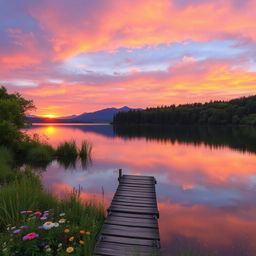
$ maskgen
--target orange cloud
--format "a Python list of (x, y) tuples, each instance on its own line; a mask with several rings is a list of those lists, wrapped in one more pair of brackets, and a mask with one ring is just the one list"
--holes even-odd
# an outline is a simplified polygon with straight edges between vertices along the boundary
[(44, 109), (58, 106), (59, 110), (54, 112), (57, 115), (61, 115), (78, 114), (87, 111), (93, 111), (104, 107), (129, 105), (130, 106), (140, 107), (188, 103), (197, 101), (202, 102), (209, 100), (227, 100), (236, 97), (255, 94), (256, 90), (255, 86), (256, 82), (256, 73), (247, 71), (244, 69), (234, 69), (231, 61), (210, 60), (206, 61), (199, 61), (193, 62), (181, 61), (170, 67), (169, 72), (157, 72), (147, 73), (139, 72), (124, 76), (109, 77), (105, 76), (100, 77), (96, 82), (89, 82), (65, 83), (50, 85), (43, 85), (37, 88), (30, 88), (22, 91), (23, 95), (28, 98), (33, 97), (38, 108), (38, 115), (48, 114)]

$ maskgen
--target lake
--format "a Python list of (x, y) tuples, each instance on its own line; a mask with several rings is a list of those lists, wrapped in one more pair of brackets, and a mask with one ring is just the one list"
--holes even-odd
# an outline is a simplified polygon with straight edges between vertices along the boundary
[(157, 197), (160, 214), (159, 224), (161, 237), (161, 244), (165, 255), (176, 255), (180, 252), (192, 250), (201, 253), (200, 255), (218, 255), (229, 256), (256, 255), (256, 202), (255, 198), (256, 184), (256, 129), (249, 127), (149, 127), (115, 127), (105, 124), (35, 124), (26, 131), (29, 133), (37, 133), (44, 139), (54, 146), (65, 140), (75, 139), (79, 145), (84, 138), (93, 144), (92, 163), (85, 168), (79, 161), (75, 166), (66, 169), (54, 160), (42, 174), (43, 185), (61, 198), (74, 188), (82, 187), (81, 198), (103, 202), (107, 209), (118, 184), (118, 169), (122, 168), (124, 174), (151, 175), (157, 179)]

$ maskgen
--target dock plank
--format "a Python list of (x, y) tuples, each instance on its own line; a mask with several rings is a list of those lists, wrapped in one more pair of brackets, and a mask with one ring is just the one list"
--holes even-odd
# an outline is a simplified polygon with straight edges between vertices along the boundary
[(94, 253), (96, 255), (108, 256), (135, 255), (137, 254), (142, 256), (151, 255), (160, 255), (160, 238), (157, 218), (159, 217), (159, 214), (157, 206), (155, 186), (156, 182), (155, 178), (152, 176), (119, 175), (119, 185), (114, 196), (111, 204), (108, 210), (108, 215), (103, 225), (100, 236), (95, 248)]

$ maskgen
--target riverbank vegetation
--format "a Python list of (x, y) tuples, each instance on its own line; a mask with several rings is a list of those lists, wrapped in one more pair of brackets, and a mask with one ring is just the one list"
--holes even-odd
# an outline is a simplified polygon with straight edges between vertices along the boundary
[(213, 101), (202, 104), (203, 103), (185, 104), (176, 106), (174, 105), (157, 107), (155, 108), (148, 108), (144, 110), (133, 110), (126, 112), (120, 112), (115, 115), (113, 119), (113, 124), (164, 124), (175, 125), (173, 124), (186, 125), (198, 124), (209, 125), (224, 125), (229, 124), (236, 125), (240, 124), (251, 125), (256, 125), (256, 96), (251, 96), (249, 97), (244, 97), (235, 99), (228, 101)]
[(91, 157), (91, 144), (85, 141), (82, 144), (81, 149), (78, 148), (75, 141), (63, 142), (55, 149), (46, 142), (42, 141), (37, 135), (29, 136), (19, 130), (24, 127), (25, 115), (26, 112), (35, 108), (33, 102), (24, 99), (17, 93), (9, 95), (4, 87), (0, 87), (0, 203), (0, 255), (22, 255), (26, 256), (47, 255), (65, 255), (69, 254), (78, 255), (92, 255), (96, 239), (104, 220), (104, 211), (103, 206), (95, 203), (82, 201), (81, 195), (81, 191), (74, 190), (63, 199), (61, 200), (49, 192), (45, 191), (42, 184), (40, 175), (32, 169), (37, 166), (44, 167), (54, 159), (60, 160), (65, 158), (65, 161), (79, 157), (83, 160), (86, 156), (88, 161)]

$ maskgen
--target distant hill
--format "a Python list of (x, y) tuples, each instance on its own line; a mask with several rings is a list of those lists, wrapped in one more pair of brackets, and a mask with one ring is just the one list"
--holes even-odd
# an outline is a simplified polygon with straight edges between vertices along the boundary
[(45, 118), (34, 116), (28, 116), (27, 121), (31, 123), (83, 123), (109, 123), (113, 121), (113, 116), (119, 112), (126, 112), (132, 110), (139, 110), (137, 109), (133, 109), (126, 106), (125, 106), (121, 108), (108, 108), (88, 113), (86, 112), (82, 114), (56, 118)]

